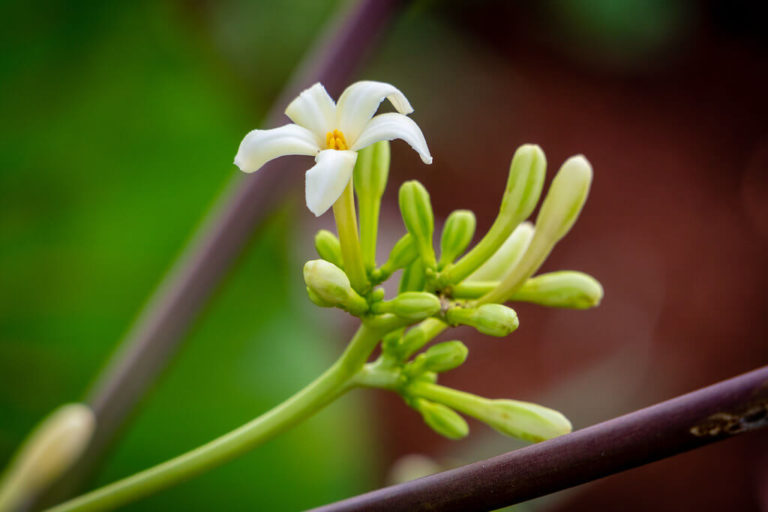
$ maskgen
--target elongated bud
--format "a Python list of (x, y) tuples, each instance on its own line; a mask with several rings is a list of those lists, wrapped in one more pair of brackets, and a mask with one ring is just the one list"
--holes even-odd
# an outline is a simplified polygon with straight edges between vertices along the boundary
[(344, 268), (343, 267), (340, 243), (337, 237), (329, 231), (325, 229), (318, 231), (315, 237), (315, 247), (318, 254), (321, 258), (331, 263), (340, 268)]
[(551, 307), (578, 309), (587, 309), (598, 305), (603, 297), (603, 289), (600, 283), (590, 275), (575, 271), (561, 271), (557, 272), (546, 273), (527, 280), (517, 291), (513, 293), (509, 300), (529, 302)]
[(471, 274), (486, 261), (500, 248), (517, 226), (531, 214), (537, 203), (543, 186), (546, 167), (546, 158), (540, 147), (532, 144), (525, 144), (516, 151), (511, 163), (508, 179), (498, 215), (489, 231), (473, 249), (453, 266), (447, 267), (441, 278), (443, 285), (458, 284)]
[(476, 417), (501, 433), (507, 435), (535, 442), (547, 440), (571, 432), (572, 426), (569, 420), (558, 411), (532, 403), (512, 400), (501, 399), (497, 400), (488, 400), (484, 413)]
[(466, 422), (458, 413), (446, 406), (423, 399), (416, 399), (414, 406), (421, 414), (424, 421), (429, 426), (436, 432), (450, 439), (456, 440), (467, 436), (469, 432), (469, 428)]
[(522, 257), (530, 242), (534, 233), (534, 227), (530, 222), (526, 221), (520, 224), (512, 233), (497, 251), (471, 275), (466, 279), (473, 281), (489, 281), (500, 280), (513, 269)]
[(435, 269), (437, 265), (434, 252), (433, 242), (434, 220), (429, 194), (423, 186), (417, 181), (413, 180), (404, 183), (400, 188), (399, 197), (399, 205), (404, 223), (409, 233), (413, 236), (421, 258), (427, 268)]
[(369, 146), (359, 151), (354, 170), (353, 178), (355, 190), (359, 198), (367, 197), (376, 200), (381, 198), (386, 188), (390, 165), (390, 147), (388, 141), (380, 141)]
[(359, 214), (361, 251), (365, 268), (369, 272), (373, 271), (376, 265), (375, 259), (379, 214), (381, 199), (386, 187), (389, 170), (390, 154), (388, 141), (382, 141), (371, 145), (359, 151), (353, 172), (354, 188), (358, 198)]
[(368, 309), (368, 304), (365, 299), (354, 291), (346, 274), (339, 268), (331, 263), (324, 260), (311, 260), (306, 263), (303, 270), (305, 283), (311, 300), (322, 307), (338, 307), (356, 315), (364, 314)]
[(500, 337), (506, 336), (518, 328), (519, 324), (518, 318), (516, 312), (511, 308), (498, 304), (485, 304), (477, 308), (463, 308), (457, 307), (449, 309), (446, 313), (446, 317), (449, 323), (455, 325), (459, 324), (472, 326), (480, 332), (488, 335)]
[(380, 282), (389, 277), (392, 273), (401, 268), (405, 268), (418, 258), (419, 253), (412, 235), (408, 232), (398, 240), (390, 252), (388, 260), (378, 269), (378, 273), (375, 278)]
[(372, 311), (377, 314), (390, 313), (409, 320), (417, 321), (431, 316), (440, 311), (441, 306), (439, 298), (432, 293), (411, 291), (413, 292), (403, 292), (393, 299), (388, 301), (377, 302), (373, 304)]
[(537, 218), (533, 237), (521, 260), (503, 280), (499, 287), (480, 299), (480, 302), (503, 302), (527, 280), (540, 267), (555, 245), (570, 229), (576, 220), (586, 200), (592, 180), (592, 170), (588, 161), (582, 156), (576, 156), (568, 159), (554, 178)]
[(38, 426), (24, 443), (6, 471), (0, 487), (0, 510), (5, 511), (15, 510), (36, 493), (52, 483), (72, 466), (81, 455), (91, 438), (95, 425), (95, 419), (91, 409), (82, 404), (68, 404), (57, 409)]
[(438, 263), (438, 268), (442, 268), (445, 265), (452, 262), (466, 250), (473, 238), (476, 225), (476, 221), (474, 213), (468, 210), (456, 210), (449, 215), (444, 225), (441, 237), (441, 250), (440, 259)]
[(439, 343), (432, 346), (424, 352), (424, 356), (423, 368), (428, 371), (439, 372), (447, 371), (455, 368), (464, 363), (468, 355), (468, 348), (460, 341), (455, 340), (446, 342)]

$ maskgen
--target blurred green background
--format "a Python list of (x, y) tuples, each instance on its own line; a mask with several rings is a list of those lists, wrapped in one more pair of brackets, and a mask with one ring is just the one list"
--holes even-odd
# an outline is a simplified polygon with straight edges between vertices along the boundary
[[(520, 143), (539, 142), (551, 163), (548, 177), (566, 157), (584, 152), (597, 174), (589, 202), (573, 233), (557, 248), (545, 270), (572, 268), (595, 274), (607, 289), (605, 302), (594, 312), (566, 312), (520, 307), (521, 329), (502, 344), (461, 330), (471, 352), (468, 364), (444, 376), (447, 384), (479, 394), (536, 401), (563, 410), (580, 428), (765, 364), (768, 213), (768, 101), (764, 90), (768, 45), (757, 7), (745, 1), (580, 0), (454, 2), (409, 2), (358, 76), (392, 82), (408, 95), (436, 160), (425, 168), (404, 143), (393, 143), (393, 167), (384, 207), (382, 250), (403, 231), (395, 206), (398, 183), (418, 176), (430, 189), (439, 223), (455, 207), (477, 211), (479, 234), (491, 224), (511, 154)], [(258, 125), (291, 73), (344, 1), (279, 0), (87, 2), (6, 0), (0, 8), (0, 466), (41, 417), (62, 403), (81, 399), (160, 280), (236, 170), (230, 162), (244, 133)], [(341, 316), (315, 310), (305, 296), (300, 268), (313, 254), (310, 240), (315, 229), (331, 225), (331, 218), (314, 219), (302, 204), (302, 186), (260, 227), (184, 340), (183, 349), (147, 396), (94, 485), (107, 483), (190, 449), (253, 418), (308, 383), (337, 356), (348, 327)], [(472, 435), (458, 444), (438, 438), (395, 395), (355, 392), (291, 432), (204, 476), (128, 507), (132, 510), (299, 510), (382, 486), (393, 463), (407, 453), (428, 453), (441, 468), (495, 454), (519, 446), (471, 421)], [(689, 454), (526, 505), (520, 510), (628, 510), (756, 510), (761, 486), (755, 446), (746, 440)]]

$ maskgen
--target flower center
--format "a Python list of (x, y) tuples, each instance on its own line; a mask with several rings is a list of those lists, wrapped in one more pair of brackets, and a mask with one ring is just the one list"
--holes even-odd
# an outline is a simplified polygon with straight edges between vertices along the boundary
[(327, 149), (343, 150), (347, 150), (349, 149), (343, 133), (339, 129), (335, 129), (331, 132), (328, 132), (326, 136)]

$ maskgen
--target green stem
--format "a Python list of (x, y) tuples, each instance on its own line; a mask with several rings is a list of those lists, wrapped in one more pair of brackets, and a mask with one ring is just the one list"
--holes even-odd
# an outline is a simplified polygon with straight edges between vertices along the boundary
[(368, 200), (360, 202), (360, 235), (361, 251), (364, 267), (369, 271), (373, 271), (376, 266), (376, 250), (377, 240), (378, 222), (380, 210), (380, 201)]
[(517, 225), (500, 215), (496, 219), (487, 233), (473, 249), (453, 265), (448, 265), (439, 275), (439, 280), (441, 284), (446, 285), (456, 284), (462, 281), (476, 270), (498, 250), (508, 237)]
[(363, 295), (368, 291), (369, 283), (363, 262), (355, 210), (352, 179), (333, 206), (333, 210), (340, 242), (344, 269), (347, 274), (354, 289)]
[(305, 388), (280, 405), (237, 429), (187, 453), (131, 476), (54, 507), (49, 512), (93, 511), (113, 509), (181, 482), (209, 470), (243, 454), (312, 415), (333, 400), (354, 386), (354, 378), (362, 368), (379, 340), (392, 327), (382, 321), (375, 325), (364, 322), (353, 337), (345, 351), (333, 366)]

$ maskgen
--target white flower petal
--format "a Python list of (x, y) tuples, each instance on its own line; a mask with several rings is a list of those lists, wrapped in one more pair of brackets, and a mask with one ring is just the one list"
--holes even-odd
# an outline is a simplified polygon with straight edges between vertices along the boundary
[(306, 202), (309, 209), (317, 216), (326, 212), (336, 201), (340, 197), (351, 178), (357, 155), (356, 151), (323, 150), (316, 156), (316, 165), (306, 172)]
[(266, 130), (254, 130), (248, 133), (241, 143), (234, 162), (242, 171), (250, 173), (256, 171), (269, 161), (280, 156), (293, 155), (316, 155), (320, 149), (313, 134), (305, 128), (294, 124), (289, 124), (277, 128)]
[(324, 145), (326, 134), (335, 128), (336, 118), (336, 105), (321, 83), (317, 83), (304, 91), (286, 107), (285, 113), (293, 122), (308, 129), (314, 134), (319, 145)]
[(409, 114), (414, 111), (404, 94), (389, 83), (370, 81), (360, 81), (351, 85), (344, 91), (339, 99), (337, 109), (337, 126), (344, 134), (348, 143), (355, 145), (356, 140), (368, 121), (373, 117), (382, 101), (387, 98), (400, 114)]
[(424, 163), (431, 164), (432, 158), (421, 130), (415, 122), (407, 116), (395, 113), (385, 113), (374, 117), (365, 127), (363, 131), (350, 149), (357, 151), (373, 143), (384, 140), (402, 139), (410, 145), (420, 156)]

